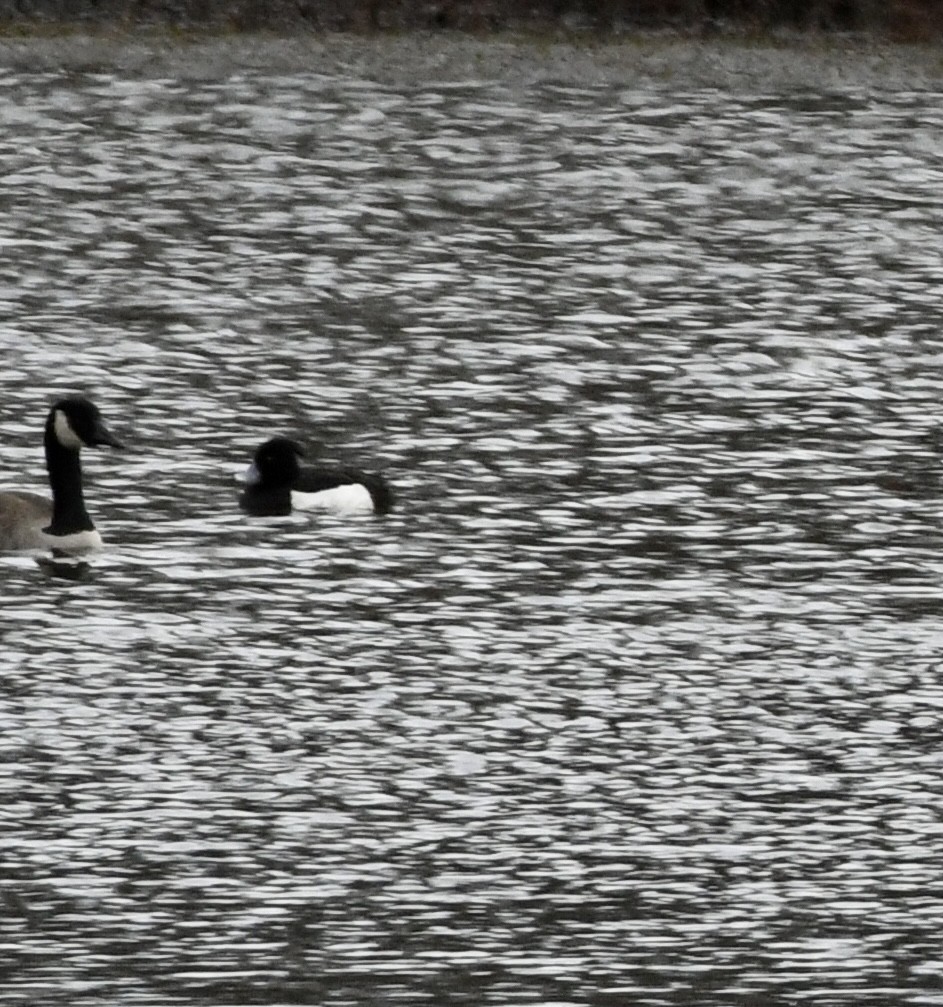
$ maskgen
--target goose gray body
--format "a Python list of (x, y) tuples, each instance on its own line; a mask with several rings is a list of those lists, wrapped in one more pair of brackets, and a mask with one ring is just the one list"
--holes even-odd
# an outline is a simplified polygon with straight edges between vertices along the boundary
[(50, 537), (42, 530), (50, 525), (52, 517), (52, 501), (37, 494), (21, 492), (3, 491), (0, 495), (0, 543), (5, 551), (22, 551), (48, 548)]
[(80, 453), (82, 447), (106, 444), (116, 447), (122, 446), (107, 430), (97, 408), (86, 398), (68, 398), (54, 404), (47, 418), (44, 436), (47, 470), (52, 491), (52, 500), (31, 492), (0, 491), (0, 551), (50, 550), (72, 554), (100, 548), (102, 540), (85, 507), (82, 481)]

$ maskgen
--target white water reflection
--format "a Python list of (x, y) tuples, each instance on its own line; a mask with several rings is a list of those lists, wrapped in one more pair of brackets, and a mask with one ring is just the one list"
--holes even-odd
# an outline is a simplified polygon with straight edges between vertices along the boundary
[[(184, 1003), (754, 1004), (764, 998), (852, 1004), (933, 1003), (941, 903), (933, 891), (941, 853), (935, 810), (940, 790), (939, 582), (940, 190), (935, 141), (943, 119), (932, 94), (787, 96), (543, 86), (513, 94), (489, 85), (399, 87), (300, 73), (203, 82), (7, 72), (2, 94), (17, 131), (1, 141), (5, 403), (0, 421), (5, 469), (41, 484), (41, 419), (57, 391), (90, 391), (133, 451), (87, 462), (89, 504), (111, 545), (85, 580), (66, 581), (19, 557), (3, 557), (2, 916), (8, 995), (45, 1004)], [(325, 456), (386, 470), (401, 504), (386, 520), (244, 519), (232, 475), (274, 431), (325, 444)]]

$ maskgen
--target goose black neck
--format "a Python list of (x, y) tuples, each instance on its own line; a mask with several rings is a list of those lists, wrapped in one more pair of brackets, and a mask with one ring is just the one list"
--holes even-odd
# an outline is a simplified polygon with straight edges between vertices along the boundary
[(47, 532), (54, 535), (65, 535), (83, 531), (92, 531), (94, 527), (85, 507), (82, 484), (80, 451), (64, 447), (55, 435), (51, 416), (45, 431), (44, 442), (47, 467), (53, 502), (53, 517)]

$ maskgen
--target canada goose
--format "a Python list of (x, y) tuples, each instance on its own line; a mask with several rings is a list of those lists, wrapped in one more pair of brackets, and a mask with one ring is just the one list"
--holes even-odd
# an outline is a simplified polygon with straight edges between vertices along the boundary
[(270, 516), (287, 515), (293, 510), (322, 510), (336, 514), (370, 513), (385, 514), (390, 510), (393, 500), (391, 491), (381, 476), (367, 474), (347, 468), (301, 468), (298, 460), (305, 454), (298, 444), (285, 437), (277, 437), (267, 441), (256, 450), (253, 463), (246, 474), (246, 488), (240, 497), (240, 506), (252, 516)]
[(85, 508), (81, 475), (80, 448), (106, 444), (120, 449), (123, 445), (108, 432), (96, 406), (84, 397), (69, 397), (56, 402), (51, 408), (45, 424), (44, 445), (48, 475), (52, 493), (52, 501), (34, 493), (14, 491), (0, 491), (0, 550), (7, 551), (47, 549), (65, 553), (77, 553), (102, 547), (102, 540)]

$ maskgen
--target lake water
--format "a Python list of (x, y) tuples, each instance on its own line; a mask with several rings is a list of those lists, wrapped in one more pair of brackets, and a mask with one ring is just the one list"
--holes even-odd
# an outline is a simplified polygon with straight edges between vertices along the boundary
[[(0, 350), (5, 371), (0, 426), (2, 482), (41, 489), (44, 412), (59, 393), (91, 393), (128, 452), (85, 452), (86, 497), (110, 548), (72, 579), (25, 556), (0, 557), (0, 1001), (5, 1005), (436, 1005), (569, 1007), (943, 1004), (943, 822), (943, 483), (941, 479), (943, 115), (940, 93), (878, 86), (718, 88), (693, 84), (543, 79), (509, 89), (495, 73), (378, 81), (355, 65), (179, 75), (97, 68), (0, 71)], [(235, 480), (258, 443), (277, 431), (389, 477), (399, 506), (387, 519), (244, 518)]]

